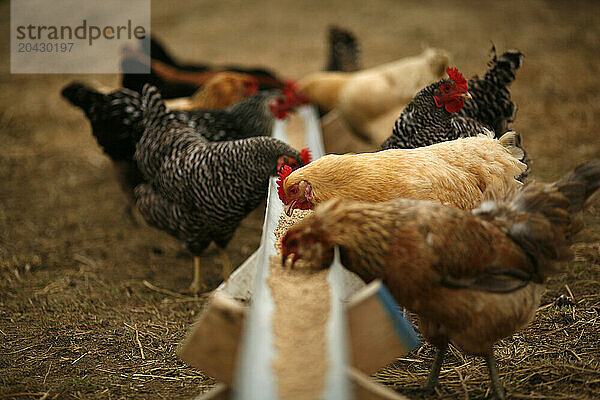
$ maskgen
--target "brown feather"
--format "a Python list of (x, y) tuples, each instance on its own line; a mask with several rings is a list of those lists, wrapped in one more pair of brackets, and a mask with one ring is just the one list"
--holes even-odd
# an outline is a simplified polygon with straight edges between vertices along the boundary
[(323, 267), (329, 265), (335, 244), (340, 246), (344, 265), (365, 280), (382, 279), (399, 304), (418, 314), (423, 335), (440, 347), (450, 341), (467, 353), (478, 355), (490, 354), (494, 343), (528, 324), (534, 315), (544, 288), (542, 284), (548, 276), (559, 271), (572, 256), (570, 249), (574, 236), (581, 229), (583, 209), (600, 188), (600, 161), (592, 161), (581, 166), (561, 180), (551, 185), (530, 184), (514, 197), (505, 201), (487, 201), (472, 213), (427, 201), (400, 199), (379, 203), (367, 203), (336, 199), (328, 201), (316, 208), (315, 212), (290, 229), (282, 241), (283, 254), (295, 253), (297, 257)]

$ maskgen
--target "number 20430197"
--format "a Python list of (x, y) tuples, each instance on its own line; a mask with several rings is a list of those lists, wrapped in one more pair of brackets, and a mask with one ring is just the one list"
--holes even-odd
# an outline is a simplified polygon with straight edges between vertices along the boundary
[(73, 42), (61, 42), (59, 43), (43, 42), (41, 43), (18, 43), (18, 52), (25, 52), (30, 53), (30, 52), (53, 53), (66, 53), (71, 52), (74, 44)]

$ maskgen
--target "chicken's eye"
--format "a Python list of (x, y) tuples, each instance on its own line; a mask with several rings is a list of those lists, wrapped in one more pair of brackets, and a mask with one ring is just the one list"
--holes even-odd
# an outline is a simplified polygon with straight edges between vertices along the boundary
[(290, 193), (295, 194), (298, 192), (298, 188), (297, 187), (293, 187), (291, 188), (290, 189)]

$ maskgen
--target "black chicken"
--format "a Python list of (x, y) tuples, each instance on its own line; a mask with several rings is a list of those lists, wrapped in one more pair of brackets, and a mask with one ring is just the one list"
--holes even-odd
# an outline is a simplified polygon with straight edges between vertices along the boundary
[(248, 74), (254, 76), (258, 80), (260, 90), (273, 89), (278, 89), (285, 86), (284, 81), (273, 72), (263, 68), (251, 67), (246, 67), (235, 65), (216, 66), (208, 64), (182, 64), (175, 60), (155, 37), (150, 37), (150, 40), (139, 41), (142, 47), (143, 56), (130, 54), (125, 56), (121, 63), (122, 71), (141, 70), (137, 64), (155, 61), (155, 63), (150, 65), (150, 74), (136, 74), (124, 73), (122, 77), (122, 86), (139, 92), (146, 83), (158, 87), (164, 99), (191, 96), (200, 86), (191, 82), (168, 79), (160, 74), (160, 70), (155, 69), (161, 64), (171, 69), (186, 73), (204, 73), (210, 71), (228, 71)]
[(196, 130), (177, 120), (166, 109), (156, 88), (147, 86), (142, 91), (142, 124), (144, 128), (136, 148), (135, 158), (146, 182), (135, 189), (136, 203), (141, 214), (149, 224), (161, 229), (182, 240), (194, 255), (194, 278), (190, 290), (196, 293), (203, 288), (200, 272), (200, 254), (211, 242), (215, 242), (222, 253), (225, 277), (230, 273), (230, 265), (224, 249), (232, 237), (241, 220), (261, 202), (267, 191), (270, 177), (286, 164), (295, 169), (306, 163), (301, 154), (282, 141), (269, 137), (260, 137), (224, 142), (209, 142), (197, 134)]
[(497, 59), (493, 48), (494, 54), (490, 68), (483, 78), (473, 78), (467, 82), (457, 69), (447, 68), (450, 79), (444, 79), (432, 84), (421, 90), (403, 111), (395, 123), (392, 134), (382, 145), (382, 149), (399, 148), (415, 148), (464, 137), (493, 131), (497, 138), (507, 131), (508, 125), (513, 119), (516, 107), (511, 100), (508, 86), (515, 80), (515, 71), (521, 66), (522, 54), (516, 50), (509, 50)]
[(361, 68), (359, 57), (360, 52), (357, 40), (353, 33), (347, 30), (337, 26), (329, 26), (328, 36), (329, 50), (327, 64), (325, 68), (326, 71), (331, 71), (352, 72), (360, 70)]

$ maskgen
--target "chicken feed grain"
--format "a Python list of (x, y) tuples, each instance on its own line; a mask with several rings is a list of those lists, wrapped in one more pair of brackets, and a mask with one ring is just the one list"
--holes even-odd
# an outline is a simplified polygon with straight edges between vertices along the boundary
[(315, 400), (320, 399), (324, 389), (326, 374), (328, 367), (326, 332), (330, 309), (330, 290), (327, 278), (328, 270), (306, 272), (306, 270), (285, 268), (281, 265), (281, 257), (271, 256), (270, 275), (267, 279), (275, 307), (272, 316), (274, 342), (276, 353), (273, 364), (279, 396), (284, 400)]
[(328, 368), (326, 330), (330, 309), (330, 288), (327, 279), (328, 270), (313, 271), (306, 262), (301, 268), (287, 268), (282, 265), (280, 253), (281, 248), (280, 241), (289, 228), (313, 211), (307, 210), (295, 210), (291, 218), (282, 213), (275, 231), (277, 255), (272, 256), (270, 262), (270, 273), (267, 279), (275, 307), (272, 316), (274, 339), (276, 355), (273, 361), (273, 368), (276, 376), (278, 392), (282, 399), (291, 400), (320, 399), (324, 389), (326, 372)]

